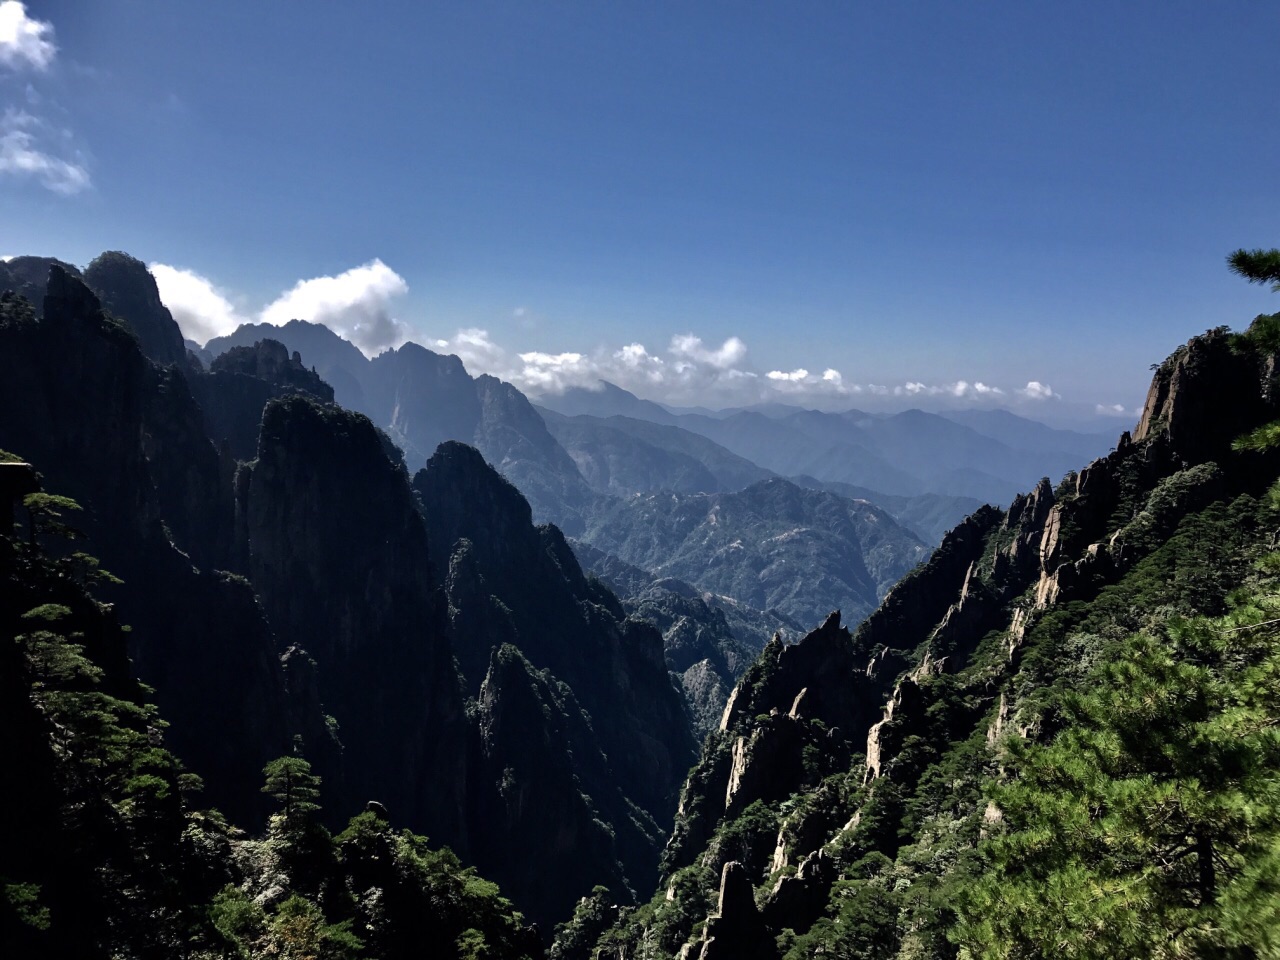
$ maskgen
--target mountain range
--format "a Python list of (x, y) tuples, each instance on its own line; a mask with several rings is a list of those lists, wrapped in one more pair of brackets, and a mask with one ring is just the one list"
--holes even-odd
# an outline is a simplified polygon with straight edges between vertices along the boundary
[[(1079, 826), (1099, 836), (1089, 855), (1034, 846), (1059, 810), (1007, 784), (1038, 784), (1037, 749), (1070, 764), (1103, 762), (1080, 746), (1084, 719), (1114, 724), (1124, 764), (1094, 769), (1082, 790), (1119, 778), (1107, 802), (1127, 811), (1137, 781), (1163, 783), (1171, 750), (1141, 737), (1199, 722), (1207, 760), (1176, 754), (1180, 778), (1248, 792), (1251, 826), (1183, 810), (1186, 856), (1172, 854), (1148, 901), (1208, 918), (1195, 937), (1251, 937), (1229, 908), (1258, 887), (1241, 863), (1275, 838), (1265, 786), (1247, 778), (1269, 748), (1238, 717), (1267, 716), (1264, 648), (1276, 568), (1268, 531), (1274, 527), (1276, 317), (1194, 339), (1158, 368), (1139, 428), (1086, 466), (1101, 441), (993, 411), (881, 416), (796, 410), (672, 411), (608, 386), (533, 403), (514, 387), (412, 343), (370, 358), (319, 324), (243, 327), (227, 340), (189, 349), (142, 262), (112, 251), (82, 269), (48, 258), (19, 257), (0, 265), (0, 432), (0, 491), (17, 509), (0, 535), (1, 621), (15, 642), (6, 647), (0, 761), (31, 780), (3, 800), (11, 820), (39, 826), (0, 858), (0, 930), (24, 951), (49, 955), (278, 956), (293, 937), (315, 956), (409, 956), (429, 942), (456, 956), (631, 957), (946, 956), (1035, 935), (1016, 918), (1037, 915), (1036, 870), (1099, 911), (1070, 862), (1122, 876), (1112, 821)], [(1158, 656), (1195, 645), (1203, 675), (1168, 673)], [(1142, 683), (1209, 684), (1146, 700)], [(983, 501), (1036, 473), (1003, 509)], [(1137, 820), (1115, 829), (1158, 845)], [(1155, 722), (1141, 712), (1157, 701), (1175, 712)]]
[[(7, 298), (0, 330), (0, 408), (23, 414), (0, 418), (0, 447), (34, 463), (44, 487), (79, 503), (75, 530), (114, 576), (100, 586), (115, 615), (131, 627), (127, 653), (169, 725), (167, 741), (209, 785), (209, 800), (239, 822), (261, 818), (265, 799), (252, 785), (270, 758), (290, 753), (295, 737), (324, 783), (323, 805), (338, 816), (356, 814), (369, 798), (500, 880), (534, 920), (558, 920), (592, 885), (604, 882), (626, 898), (650, 885), (680, 779), (695, 753), (685, 704), (664, 663), (662, 637), (652, 625), (629, 617), (601, 583), (585, 578), (558, 529), (534, 526), (526, 500), (471, 448), (445, 443), (412, 478), (397, 447), (367, 417), (329, 402), (330, 389), (268, 341), (212, 371), (149, 359), (140, 336), (75, 275), (53, 264), (38, 313), (22, 298)], [(87, 279), (113, 269), (118, 289), (155, 287), (142, 263), (110, 254), (83, 271)], [(237, 460), (228, 441), (209, 434), (210, 422), (228, 425), (231, 438), (257, 432), (252, 460)], [(139, 325), (168, 319), (157, 311)]]
[(799, 960), (804, 957), (1267, 956), (1278, 925), (1269, 875), (1280, 832), (1280, 808), (1274, 793), (1280, 756), (1271, 728), (1280, 708), (1264, 677), (1277, 667), (1275, 526), (1280, 495), (1275, 378), (1280, 314), (1259, 317), (1243, 335), (1220, 327), (1190, 341), (1157, 367), (1139, 425), (1109, 453), (1054, 484), (1043, 481), (1002, 509), (985, 505), (948, 533), (928, 561), (900, 580), (874, 612), (852, 628), (835, 614), (795, 644), (770, 643), (740, 679), (685, 786), (659, 884), (649, 905), (620, 910), (598, 895), (580, 904), (572, 922), (560, 928), (553, 954), (566, 959), (600, 955)]

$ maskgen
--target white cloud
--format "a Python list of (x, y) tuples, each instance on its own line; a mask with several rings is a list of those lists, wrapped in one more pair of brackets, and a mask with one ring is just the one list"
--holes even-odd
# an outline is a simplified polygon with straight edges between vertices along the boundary
[(379, 259), (334, 276), (324, 276), (300, 281), (261, 312), (260, 320), (280, 326), (295, 318), (326, 325), (370, 355), (406, 342), (410, 332), (407, 326), (390, 315), (389, 300), (408, 292), (408, 285), (403, 278)]
[(808, 381), (809, 375), (809, 371), (803, 368), (799, 368), (789, 372), (785, 372), (776, 370), (767, 372), (766, 376), (769, 380), (790, 382), (795, 383)]
[(1018, 390), (1017, 393), (1031, 400), (1044, 400), (1058, 397), (1049, 385), (1034, 380), (1028, 382), (1025, 387)]
[(1130, 411), (1122, 404), (1102, 404), (1100, 403), (1095, 405), (1095, 411), (1098, 415), (1107, 416), (1140, 416), (1142, 412), (1140, 408)]
[(739, 366), (746, 358), (747, 350), (745, 343), (736, 336), (730, 336), (717, 350), (709, 350), (703, 346), (701, 338), (690, 333), (673, 336), (669, 348), (671, 353), (700, 364), (706, 364), (719, 369), (728, 369)]
[(169, 308), (185, 337), (202, 344), (213, 338), (231, 333), (241, 324), (252, 321), (239, 313), (227, 297), (208, 279), (193, 271), (160, 263), (151, 263), (149, 269), (156, 281), (162, 302)]
[(562, 390), (565, 383), (579, 384), (597, 379), (593, 374), (595, 366), (584, 354), (572, 352), (556, 354), (535, 351), (518, 354), (523, 367), (518, 376), (522, 385), (536, 392)]
[[(906, 401), (933, 409), (1010, 402), (1017, 404), (1060, 398), (1050, 386), (1034, 379), (1018, 390), (968, 378), (932, 383), (917, 379), (894, 383), (854, 382), (830, 366), (819, 374), (804, 367), (758, 373), (746, 364), (748, 349), (743, 339), (732, 335), (718, 347), (708, 347), (693, 333), (675, 335), (666, 352), (654, 352), (639, 342), (590, 350), (510, 350), (481, 327), (466, 327), (447, 337), (420, 338), (420, 342), (436, 352), (457, 354), (472, 375), (486, 373), (501, 378), (536, 397), (557, 394), (571, 388), (597, 389), (603, 379), (644, 397), (678, 405), (736, 406), (780, 400), (834, 410), (867, 403), (869, 409), (900, 409)], [(389, 314), (390, 301), (408, 290), (405, 280), (379, 260), (337, 275), (302, 280), (254, 317), (237, 308), (235, 299), (194, 271), (161, 264), (151, 265), (163, 298), (187, 337), (203, 342), (254, 319), (277, 324), (296, 318), (326, 324), (369, 354), (406, 341), (409, 329)], [(1098, 415), (1121, 415), (1124, 407), (1097, 405)]]
[(31, 66), (38, 70), (45, 70), (52, 62), (57, 49), (52, 40), (53, 28), (50, 23), (32, 19), (27, 14), (24, 3), (13, 0), (4, 0), (0, 5), (0, 64), (15, 69), (25, 66)]
[[(239, 310), (227, 294), (207, 278), (191, 270), (160, 263), (150, 265), (164, 303), (170, 309), (185, 336), (200, 343), (232, 331), (242, 324), (256, 321), (282, 325), (295, 318), (326, 325), (370, 355), (407, 341), (410, 328), (390, 315), (389, 300), (408, 291), (406, 280), (378, 259), (331, 277), (320, 277), (300, 281), (254, 316)], [(488, 341), (484, 331), (460, 331), (456, 352), (467, 362), (481, 362), (501, 351)], [(454, 341), (435, 341), (432, 348), (454, 347)]]
[(49, 190), (64, 195), (72, 195), (87, 189), (91, 184), (89, 173), (82, 159), (68, 160), (56, 155), (44, 143), (49, 137), (49, 127), (40, 119), (24, 111), (8, 108), (0, 122), (0, 175), (36, 179)]
[(663, 358), (649, 353), (643, 344), (631, 342), (612, 354), (612, 359), (622, 367), (624, 371), (636, 379), (652, 384), (661, 384), (667, 375)]

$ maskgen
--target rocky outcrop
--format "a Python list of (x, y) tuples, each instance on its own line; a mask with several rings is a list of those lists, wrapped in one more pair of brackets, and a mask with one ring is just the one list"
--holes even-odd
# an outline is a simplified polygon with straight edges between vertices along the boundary
[[(599, 883), (609, 887), (616, 898), (632, 899), (624, 861), (647, 838), (636, 836), (635, 826), (617, 816), (626, 803), (616, 784), (611, 784), (609, 766), (587, 716), (569, 688), (546, 671), (538, 671), (510, 644), (495, 649), (479, 695), (477, 708), (483, 783), (478, 783), (472, 809), (475, 862), (532, 916), (544, 922), (570, 915), (575, 902)], [(645, 823), (647, 833), (658, 835), (657, 823)]]
[(1197, 337), (1175, 351), (1155, 372), (1133, 440), (1136, 444), (1160, 434), (1167, 437), (1177, 455), (1190, 466), (1226, 453), (1233, 438), (1275, 416), (1276, 411), (1271, 383), (1276, 359), (1252, 350), (1240, 349), (1227, 328), (1217, 328)]
[(27, 256), (17, 256), (0, 263), (0, 292), (8, 290), (24, 298), (31, 306), (37, 316), (41, 315), (51, 267), (56, 266), (66, 274), (77, 279), (82, 279), (79, 269), (73, 265), (51, 257)]
[(256, 455), (258, 436), (264, 406), (273, 398), (300, 392), (323, 403), (333, 403), (334, 391), (315, 371), (304, 366), (297, 351), (291, 355), (279, 341), (264, 339), (249, 347), (236, 347), (213, 360), (207, 373), (200, 371), (190, 375), (193, 389), (204, 411), (209, 434), (237, 460), (250, 460)]
[(357, 347), (322, 324), (294, 319), (282, 325), (264, 323), (243, 325), (231, 334), (209, 340), (203, 349), (202, 358), (209, 365), (219, 356), (236, 347), (252, 347), (258, 341), (269, 339), (285, 344), (288, 351), (299, 353), (307, 367), (315, 370), (322, 380), (334, 388), (334, 401), (348, 409), (365, 413), (385, 427), (379, 416), (381, 405), (366, 397), (363, 382), (366, 377), (369, 361)]
[(706, 928), (699, 948), (689, 954), (701, 960), (751, 960), (772, 955), (766, 929), (757, 910), (752, 883), (743, 864), (732, 861), (725, 864), (721, 876), (720, 890), (715, 914), (707, 918)]
[(849, 631), (841, 626), (841, 614), (836, 610), (822, 624), (793, 646), (786, 646), (777, 640), (771, 642), (755, 665), (745, 674), (725, 712), (720, 725), (721, 731), (738, 731), (753, 717), (773, 709), (784, 710), (807, 719), (821, 720), (827, 727), (848, 730), (854, 727), (861, 712), (858, 703), (848, 697), (850, 684), (861, 667)]
[(174, 364), (186, 368), (187, 352), (182, 335), (170, 312), (161, 301), (155, 280), (143, 262), (122, 252), (109, 251), (96, 258), (84, 271), (84, 281), (97, 295), (106, 309), (114, 316), (124, 321), (137, 337), (144, 354), (158, 364)]
[[(449, 631), (468, 690), (480, 696), (483, 713), (500, 707), (496, 691), (518, 680), (517, 659), (542, 679), (519, 682), (521, 691), (532, 682), (547, 712), (529, 711), (520, 725), (505, 725), (506, 739), (482, 738), (490, 780), (502, 782), (504, 765), (555, 771), (566, 764), (592, 811), (587, 821), (568, 827), (575, 805), (563, 799), (552, 804), (564, 821), (556, 829), (589, 837), (592, 817), (608, 825), (615, 838), (611, 854), (620, 865), (616, 879), (639, 889), (656, 880), (655, 865), (662, 838), (657, 824), (669, 822), (680, 780), (695, 753), (687, 716), (663, 660), (661, 635), (649, 624), (627, 618), (618, 601), (603, 585), (584, 576), (562, 535), (555, 527), (534, 527), (529, 503), (472, 448), (452, 441), (442, 444), (413, 482), (423, 512), (432, 554), (446, 559)], [(494, 851), (490, 873), (543, 902), (553, 896), (566, 907), (592, 887), (575, 888), (577, 869), (560, 862), (554, 868), (567, 884), (539, 890), (512, 860), (505, 869), (497, 862), (506, 843), (518, 847), (527, 841), (486, 824)], [(512, 831), (540, 815), (531, 808), (527, 813), (501, 819)], [(557, 716), (574, 732), (567, 738), (543, 729)], [(559, 778), (545, 787), (557, 796), (572, 798)], [(520, 658), (498, 653), (518, 647)], [(572, 696), (546, 698), (562, 688)]]
[[(320, 697), (341, 726), (344, 748), (343, 773), (351, 788), (381, 798), (404, 822), (465, 850), (466, 722), (442, 604), (429, 554), (427, 535), (402, 467), (387, 457), (376, 429), (366, 417), (296, 394), (270, 401), (263, 414), (257, 459), (241, 467), (237, 479), (237, 524), (245, 568), (275, 629), (283, 636), (302, 639), (319, 666)], [(355, 795), (344, 799), (350, 809), (359, 809)]]
[[(576, 691), (625, 790), (639, 805), (665, 820), (685, 765), (694, 753), (683, 708), (663, 661), (661, 636), (649, 624), (627, 619), (617, 599), (598, 582), (587, 580), (560, 532), (552, 526), (534, 527), (530, 507), (517, 490), (493, 470), (473, 448), (453, 442), (443, 444), (413, 482), (423, 507), (433, 552), (452, 559), (460, 548), (469, 556), (465, 561), (484, 581), (510, 617), (510, 628), (523, 654), (538, 668), (546, 668)], [(457, 593), (450, 593), (453, 638), (463, 662), (479, 662), (469, 646), (480, 645), (485, 657), (507, 637), (465, 628), (468, 607)], [(473, 690), (478, 681), (474, 675), (465, 678)]]

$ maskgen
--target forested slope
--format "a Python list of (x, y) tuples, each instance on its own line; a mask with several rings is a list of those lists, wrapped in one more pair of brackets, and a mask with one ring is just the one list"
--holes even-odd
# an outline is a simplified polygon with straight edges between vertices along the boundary
[(1280, 877), (1280, 555), (1275, 549), (1280, 520), (1276, 316), (1258, 318), (1244, 335), (1217, 328), (1181, 347), (1156, 371), (1140, 425), (1113, 453), (1053, 486), (1047, 481), (1003, 511), (984, 507), (948, 535), (928, 563), (904, 579), (851, 635), (834, 617), (793, 647), (771, 644), (741, 679), (684, 790), (660, 888), (649, 905), (618, 911), (602, 893), (581, 903), (574, 921), (560, 929), (553, 956), (750, 958), (853, 957), (1274, 957), (1280, 944), (1276, 894)]

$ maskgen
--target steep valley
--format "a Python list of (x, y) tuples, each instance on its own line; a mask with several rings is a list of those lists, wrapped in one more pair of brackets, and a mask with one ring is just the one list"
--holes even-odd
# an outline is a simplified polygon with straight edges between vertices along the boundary
[(613, 387), (537, 406), (515, 387), (412, 343), (370, 357), (319, 324), (256, 325), (190, 350), (142, 262), (112, 251), (82, 269), (48, 258), (16, 257), (0, 269), (0, 491), (14, 518), (0, 533), (0, 621), (6, 625), (0, 759), (26, 781), (3, 801), (11, 822), (32, 825), (0, 858), (0, 932), (25, 955), (254, 957), (279, 955), (618, 958), (980, 957), (1134, 955), (1163, 935), (1160, 956), (1266, 956), (1273, 861), (1280, 847), (1275, 640), (1280, 314), (1194, 338), (1156, 369), (1140, 423), (1114, 443), (985, 413), (875, 415), (792, 410), (675, 413)]

